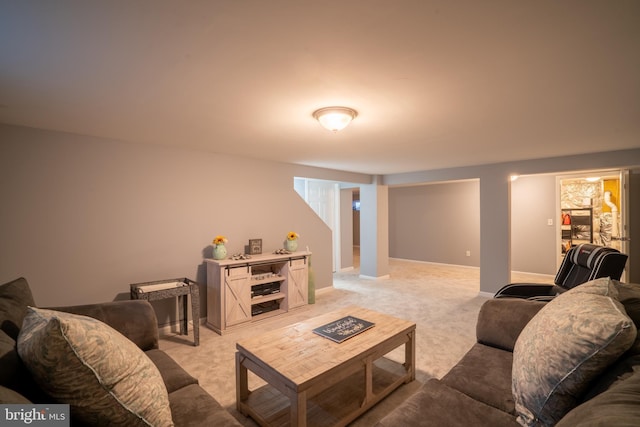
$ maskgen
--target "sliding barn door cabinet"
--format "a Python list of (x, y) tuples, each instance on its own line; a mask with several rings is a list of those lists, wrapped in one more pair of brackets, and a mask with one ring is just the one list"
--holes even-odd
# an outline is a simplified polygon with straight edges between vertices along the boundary
[(308, 273), (310, 252), (303, 251), (286, 254), (254, 255), (250, 259), (240, 260), (227, 259), (223, 260), (207, 259), (207, 325), (220, 334), (233, 328), (245, 326), (260, 320), (286, 313), (293, 309), (305, 306), (308, 302)]

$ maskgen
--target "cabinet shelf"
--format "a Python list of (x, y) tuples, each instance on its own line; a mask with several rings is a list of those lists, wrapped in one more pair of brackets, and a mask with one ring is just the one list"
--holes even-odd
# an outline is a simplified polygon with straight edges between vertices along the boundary
[(264, 319), (279, 315), (286, 313), (286, 310), (280, 309), (276, 310), (275, 310), (255, 315), (252, 318), (253, 321), (263, 320)]
[(562, 210), (562, 216), (561, 237), (563, 241), (562, 250), (564, 255), (572, 246), (582, 243), (593, 243), (593, 208), (567, 208)]
[(259, 279), (251, 279), (251, 286), (254, 286), (262, 284), (270, 283), (283, 282), (285, 279), (285, 277), (277, 275), (276, 275), (265, 278)]
[(261, 303), (285, 298), (285, 296), (283, 292), (272, 293), (274, 294), (255, 296), (251, 298), (251, 301), (252, 305)]

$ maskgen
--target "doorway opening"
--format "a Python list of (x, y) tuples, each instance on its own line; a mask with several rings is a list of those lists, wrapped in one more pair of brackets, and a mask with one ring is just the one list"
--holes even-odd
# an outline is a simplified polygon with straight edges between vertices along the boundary
[(340, 259), (340, 192), (339, 183), (333, 181), (329, 181), (295, 177), (294, 180), (294, 189), (300, 196), (323, 221), (332, 233), (333, 250), (332, 265), (332, 271), (335, 272)]
[[(629, 255), (627, 232), (628, 206), (626, 195), (628, 172), (621, 170), (611, 171), (586, 171), (579, 174), (558, 176), (557, 179), (559, 192), (560, 228), (558, 235), (559, 246), (560, 250), (557, 259), (558, 268), (567, 251), (573, 246), (584, 243), (589, 243), (614, 248)], [(626, 278), (623, 273), (622, 281)]]

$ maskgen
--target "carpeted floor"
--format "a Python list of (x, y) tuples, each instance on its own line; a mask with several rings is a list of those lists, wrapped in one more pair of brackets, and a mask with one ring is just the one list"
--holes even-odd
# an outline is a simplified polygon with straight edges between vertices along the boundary
[[(479, 295), (479, 270), (474, 268), (396, 260), (390, 260), (390, 279), (374, 280), (359, 278), (359, 269), (335, 274), (333, 288), (322, 290), (316, 295), (316, 303), (300, 309), (221, 336), (205, 326), (200, 328), (200, 346), (193, 347), (192, 336), (169, 335), (161, 338), (160, 346), (191, 374), (198, 379), (202, 387), (213, 396), (245, 426), (255, 426), (252, 420), (238, 413), (235, 408), (235, 343), (242, 338), (258, 334), (263, 330), (285, 326), (344, 306), (357, 305), (413, 321), (417, 324), (416, 337), (417, 381), (403, 386), (350, 425), (358, 427), (370, 426), (417, 389), (423, 382), (433, 377), (440, 378), (462, 357), (475, 341), (475, 325), (478, 311), (487, 297)], [(512, 281), (528, 281), (552, 283), (553, 276), (514, 274)], [(250, 377), (250, 388), (258, 386), (261, 380)], [(398, 350), (397, 360), (402, 362), (403, 352)], [(397, 358), (394, 351), (389, 357)]]

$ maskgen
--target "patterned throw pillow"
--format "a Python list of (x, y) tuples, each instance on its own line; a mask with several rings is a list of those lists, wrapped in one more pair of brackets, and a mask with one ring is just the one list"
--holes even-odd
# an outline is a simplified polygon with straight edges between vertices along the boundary
[(18, 340), (18, 353), (40, 386), (52, 397), (61, 402), (70, 404), (71, 414), (77, 419), (90, 425), (173, 426), (167, 391), (158, 369), (138, 347), (125, 337), (104, 323), (89, 317), (29, 307)]
[(568, 291), (569, 294), (585, 293), (597, 295), (606, 296), (616, 299), (618, 299), (619, 294), (617, 288), (617, 283), (608, 277), (603, 277), (582, 284), (575, 287)]
[(633, 344), (637, 333), (635, 326), (626, 314), (622, 305), (615, 298), (618, 292), (608, 279), (599, 279), (590, 284), (581, 285), (553, 299), (526, 325), (516, 342), (513, 355), (512, 387), (519, 423), (525, 426), (552, 426), (577, 404), (577, 400), (596, 376), (611, 364)]

